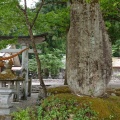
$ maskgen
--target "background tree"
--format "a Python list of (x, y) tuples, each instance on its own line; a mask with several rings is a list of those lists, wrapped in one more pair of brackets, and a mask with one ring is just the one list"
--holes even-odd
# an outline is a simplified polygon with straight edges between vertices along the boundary
[[(32, 28), (32, 32), (35, 34), (40, 34), (46, 32), (50, 33), (49, 34), (47, 37), (47, 39), (46, 43), (36, 47), (42, 49), (42, 55), (51, 54), (53, 54), (59, 58), (63, 57), (62, 56), (62, 54), (65, 54), (65, 44), (66, 36), (69, 26), (69, 8), (66, 8), (67, 4), (66, 5), (66, 0), (59, 0), (53, 1), (55, 0), (48, 1), (50, 0), (45, 0), (44, 3), (45, 6), (42, 7), (41, 12), (39, 12), (37, 20)], [(9, 1), (5, 0), (1, 0), (0, 3), (0, 16), (1, 14), (0, 23), (1, 27), (0, 28), (0, 34), (3, 35), (13, 35), (17, 37), (17, 36), (22, 35), (27, 35), (29, 34), (25, 19), (24, 20), (23, 13), (17, 8), (16, 10), (16, 4), (18, 4), (18, 2), (17, 0), (13, 1), (14, 0)], [(105, 0), (100, 0), (102, 8), (103, 15), (106, 21), (107, 28), (111, 38), (113, 44), (115, 44), (114, 51), (117, 49), (115, 42), (115, 41), (120, 39), (119, 34), (118, 34), (116, 34), (117, 30), (119, 32), (119, 7), (120, 9), (118, 0), (114, 0), (108, 1), (110, 0), (103, 1)], [(36, 4), (36, 8), (31, 9), (27, 8), (27, 12), (30, 23), (32, 23), (32, 21), (35, 16), (37, 11), (40, 6), (41, 2), (40, 2)], [(5, 48), (5, 45), (10, 43), (10, 44), (14, 41), (9, 42), (7, 41), (2, 41), (0, 45), (0, 48), (3, 48), (3, 45)], [(23, 6), (19, 6), (23, 9), (24, 11), (24, 7)], [(56, 54), (55, 50), (60, 51)], [(46, 45), (47, 42), (47, 47)], [(115, 20), (115, 24), (114, 22)]]
[[(41, 65), (37, 50), (35, 43), (34, 37), (33, 34), (33, 30), (35, 22), (37, 19), (39, 13), (43, 5), (44, 1), (45, 0), (43, 0), (38, 4), (40, 5), (36, 8), (35, 12), (31, 12), (31, 11), (27, 6), (27, 2), (28, 1), (24, 0), (24, 4), (25, 5), (21, 6), (18, 0), (9, 1), (5, 0), (1, 0), (3, 1), (0, 1), (1, 5), (0, 7), (3, 12), (1, 17), (1, 21), (4, 23), (6, 23), (4, 26), (6, 26), (6, 27), (0, 30), (3, 32), (1, 33), (5, 35), (9, 35), (11, 34), (15, 36), (19, 36), (18, 35), (23, 33), (23, 35), (27, 34), (27, 35), (29, 34), (30, 35), (30, 39), (32, 42), (32, 47), (34, 51), (35, 57), (37, 62), (38, 68), (38, 77), (43, 90), (43, 97), (46, 97), (47, 93), (45, 85), (42, 78), (41, 71)], [(11, 26), (10, 27), (7, 31), (7, 23)], [(4, 30), (5, 28), (5, 34), (4, 34)], [(25, 34), (24, 32), (25, 29)], [(9, 24), (10, 23), (12, 24)], [(21, 29), (23, 30), (20, 30)]]
[[(1, 4), (0, 9), (2, 10), (1, 15), (1, 23), (7, 23), (6, 25), (2, 25), (1, 27), (2, 35), (12, 35), (18, 37), (16, 36), (23, 35), (30, 35), (30, 39), (32, 42), (32, 47), (34, 51), (36, 60), (37, 61), (38, 71), (38, 75), (40, 82), (41, 85), (43, 89), (44, 95), (45, 97), (46, 95), (46, 90), (42, 77), (41, 63), (39, 57), (35, 43), (33, 34), (41, 34), (43, 32), (53, 29), (54, 31), (59, 27), (53, 26), (55, 25), (54, 22), (56, 22), (57, 25), (58, 23), (58, 21), (57, 21), (52, 22), (50, 26), (47, 24), (49, 26), (42, 26), (40, 25), (44, 25), (45, 21), (43, 24), (38, 24), (43, 21), (40, 21), (39, 20), (41, 20), (41, 15), (44, 16), (44, 14), (40, 14), (40, 11), (44, 12), (45, 9), (42, 9), (43, 5), (51, 4), (55, 1), (50, 1), (52, 2), (50, 4), (49, 1), (45, 0), (40, 1), (34, 9), (29, 9), (27, 6), (27, 2), (28, 1), (24, 0), (24, 5), (20, 5), (19, 1), (18, 0), (12, 1), (11, 1), (4, 0), (0, 1)], [(55, 12), (51, 12), (50, 14), (45, 14), (50, 18), (50, 15), (56, 15), (58, 19), (59, 18), (62, 18), (62, 16), (60, 17), (55, 14)], [(50, 39), (52, 35), (52, 40), (54, 39), (55, 41), (56, 37), (57, 36), (53, 36), (53, 34), (49, 37)], [(60, 31), (64, 31), (63, 29), (60, 29), (64, 26), (60, 27), (59, 25)], [(36, 21), (39, 16), (38, 23)], [(2, 44), (4, 43), (4, 47), (6, 45), (4, 41)], [(48, 42), (50, 43), (54, 44), (54, 42)], [(39, 28), (38, 30), (37, 26), (39, 26)], [(42, 27), (42, 30), (39, 30), (41, 29), (40, 27)], [(57, 33), (56, 31), (56, 35), (58, 35)], [(52, 21), (50, 19), (48, 20)], [(59, 33), (61, 34), (63, 32)], [(51, 47), (53, 50), (52, 46)], [(56, 1), (58, 2), (60, 1)], [(54, 14), (51, 14), (52, 13)], [(46, 18), (45, 19), (46, 21)]]
[(79, 95), (100, 96), (104, 94), (108, 83), (110, 81), (112, 65), (111, 54), (111, 46), (108, 35), (106, 31), (105, 26), (98, 1), (99, 0), (93, 0), (86, 2), (86, 0), (74, 0), (71, 7), (71, 11), (70, 28), (68, 35), (67, 47), (67, 76), (68, 84), (74, 93)]
[[(37, 45), (37, 49), (40, 49), (42, 52), (42, 58), (46, 59), (47, 63), (46, 62), (41, 61), (43, 66), (44, 64), (45, 62), (48, 67), (46, 68), (49, 68), (49, 70), (46, 70), (49, 72), (50, 71), (55, 75), (53, 72), (53, 69), (54, 71), (56, 67), (56, 74), (58, 70), (59, 69), (61, 68), (62, 60), (63, 56), (65, 56), (66, 50), (66, 36), (67, 30), (69, 27), (69, 9), (66, 5), (66, 3), (61, 4), (63, 5), (59, 4), (54, 4), (54, 7), (52, 4), (48, 4), (47, 6), (43, 7), (42, 12), (43, 13), (39, 13), (38, 20), (35, 25), (35, 33), (40, 34), (41, 30), (43, 33), (45, 32), (49, 33), (48, 34), (45, 42), (39, 45)], [(51, 63), (54, 64), (51, 66)], [(50, 68), (50, 66), (52, 67), (50, 69), (49, 66)], [(47, 56), (50, 55), (49, 57)], [(52, 2), (54, 3), (54, 1)], [(40, 21), (42, 22), (39, 22)]]
[(119, 43), (120, 39), (120, 33), (119, 35), (120, 27), (120, 2), (119, 4), (118, 0), (101, 0), (100, 3), (101, 3), (101, 7), (103, 15), (106, 25), (107, 29), (108, 29), (108, 33), (110, 37), (112, 44), (112, 48), (113, 56), (118, 57), (120, 56), (119, 51), (120, 51), (119, 48), (120, 41)]

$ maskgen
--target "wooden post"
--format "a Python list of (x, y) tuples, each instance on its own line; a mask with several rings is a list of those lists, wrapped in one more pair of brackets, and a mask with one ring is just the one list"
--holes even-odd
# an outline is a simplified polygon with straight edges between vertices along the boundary
[[(23, 83), (23, 93), (24, 91), (23, 96), (24, 94), (23, 99), (26, 100), (27, 99), (28, 93), (28, 50), (27, 50), (23, 52), (22, 55), (22, 71), (24, 75), (23, 75), (25, 79), (25, 81)], [(27, 46), (26, 45), (22, 45), (22, 49), (25, 49)]]
[(0, 80), (0, 88), (2, 88), (2, 82)]
[(29, 78), (28, 87), (28, 97), (31, 97), (32, 85), (32, 80), (33, 79)]
[(15, 81), (15, 88), (16, 92), (14, 94), (13, 98), (13, 102), (18, 102), (19, 101), (20, 91), (20, 81)]

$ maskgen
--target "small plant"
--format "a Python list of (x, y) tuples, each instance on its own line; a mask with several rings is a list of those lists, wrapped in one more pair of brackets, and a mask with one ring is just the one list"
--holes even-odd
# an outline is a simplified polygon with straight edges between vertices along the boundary
[(12, 113), (13, 119), (14, 120), (36, 120), (35, 115), (35, 114), (32, 109), (28, 108), (24, 109), (19, 109), (19, 111), (17, 112)]
[(115, 116), (111, 115), (110, 114), (109, 119), (110, 120), (114, 119), (114, 117)]
[(73, 120), (97, 120), (97, 112), (96, 112), (89, 107), (90, 105), (89, 103), (88, 105), (86, 104), (82, 105), (80, 109), (76, 107), (78, 106), (76, 105), (78, 105), (76, 101), (72, 99), (66, 100), (65, 99), (63, 100), (57, 99), (59, 98), (54, 98), (54, 96), (49, 100), (45, 100), (43, 104), (38, 108), (38, 120), (67, 120), (71, 118)]
[(73, 100), (69, 100), (65, 101), (67, 100), (63, 100), (57, 99), (59, 98), (54, 99), (54, 95), (51, 99), (52, 100), (47, 101), (49, 100), (44, 100), (44, 102), (38, 109), (38, 120), (67, 120), (72, 112), (76, 110), (78, 108), (74, 107), (77, 105), (75, 105), (75, 101)]
[(84, 105), (75, 115), (74, 114), (73, 120), (98, 120), (98, 113), (91, 109), (89, 105), (85, 104)]

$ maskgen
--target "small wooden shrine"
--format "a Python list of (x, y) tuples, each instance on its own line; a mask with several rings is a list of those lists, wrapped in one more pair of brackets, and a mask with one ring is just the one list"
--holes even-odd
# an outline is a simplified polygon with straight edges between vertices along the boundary
[(12, 113), (12, 106), (10, 100), (10, 98), (12, 94), (16, 95), (16, 98), (18, 101), (19, 97), (19, 86), (20, 88), (19, 83), (21, 80), (23, 83), (24, 79), (23, 77), (16, 76), (14, 72), (11, 70), (12, 66), (12, 60), (11, 60), (7, 63), (2, 63), (1, 61), (0, 67), (6, 66), (5, 67), (5, 68), (0, 74), (0, 115), (9, 114), (11, 111)]

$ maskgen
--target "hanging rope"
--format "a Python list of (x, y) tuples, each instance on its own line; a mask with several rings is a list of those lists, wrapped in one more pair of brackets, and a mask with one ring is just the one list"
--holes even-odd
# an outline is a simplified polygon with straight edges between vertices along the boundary
[(17, 53), (8, 57), (6, 57), (0, 58), (0, 61), (4, 60), (8, 60), (15, 57), (23, 52), (28, 49), (30, 48), (26, 48)]

